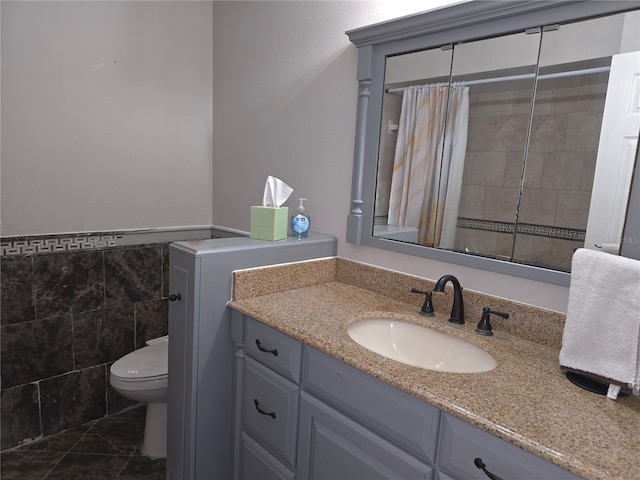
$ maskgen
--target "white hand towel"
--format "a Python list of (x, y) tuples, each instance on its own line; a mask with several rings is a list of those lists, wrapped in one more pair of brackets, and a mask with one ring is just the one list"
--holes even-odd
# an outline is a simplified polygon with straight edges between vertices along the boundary
[(578, 249), (573, 256), (568, 306), (561, 350), (559, 359), (561, 365), (607, 378), (628, 385), (636, 395), (640, 394), (640, 261), (587, 249)]

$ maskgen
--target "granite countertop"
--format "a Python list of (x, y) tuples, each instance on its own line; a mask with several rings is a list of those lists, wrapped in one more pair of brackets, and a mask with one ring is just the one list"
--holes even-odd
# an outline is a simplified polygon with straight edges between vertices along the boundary
[[(558, 362), (559, 349), (538, 343), (501, 331), (494, 321), (494, 337), (482, 337), (475, 334), (476, 318), (459, 327), (448, 322), (448, 309), (436, 308), (436, 316), (428, 319), (418, 314), (421, 301), (409, 303), (336, 280), (329, 266), (326, 271), (311, 264), (313, 281), (299, 282), (274, 288), (279, 279), (300, 279), (299, 271), (278, 274), (279, 270), (264, 270), (266, 278), (254, 270), (244, 277), (236, 272), (232, 308), (447, 412), (583, 478), (603, 480), (640, 478), (637, 462), (640, 454), (640, 397), (630, 396), (613, 400), (581, 389), (571, 384), (560, 370)], [(353, 341), (346, 331), (352, 322), (371, 317), (391, 318), (424, 325), (471, 342), (492, 354), (499, 365), (493, 371), (471, 374), (443, 373), (405, 365), (373, 353)], [(270, 285), (265, 289), (265, 278)], [(306, 268), (298, 265), (288, 268)]]

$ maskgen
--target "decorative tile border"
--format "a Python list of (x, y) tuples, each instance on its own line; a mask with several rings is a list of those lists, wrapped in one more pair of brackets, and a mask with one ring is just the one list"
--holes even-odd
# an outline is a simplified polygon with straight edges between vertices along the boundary
[[(517, 233), (537, 236), (549, 238), (553, 238), (585, 242), (586, 230), (544, 225), (524, 223), (519, 223), (517, 229)], [(514, 230), (514, 223), (494, 221), (462, 217), (458, 217), (457, 227), (462, 228), (512, 234)], [(376, 216), (374, 219), (374, 225), (386, 225), (388, 216)]]
[(214, 238), (221, 238), (227, 236), (238, 236), (237, 234), (229, 233), (214, 227), (186, 227), (177, 229), (156, 229), (116, 232), (87, 233), (8, 237), (0, 238), (0, 256), (9, 256), (43, 254), (49, 253), (81, 251), (149, 243), (170, 242), (186, 240), (196, 240)]
[(24, 255), (29, 254), (46, 253), (87, 250), (117, 246), (123, 235), (115, 235), (69, 236), (51, 236), (27, 238), (23, 237), (16, 237), (4, 239), (0, 242), (0, 254), (3, 256)]
[[(517, 233), (537, 236), (549, 238), (555, 238), (568, 240), (581, 241), (585, 241), (586, 230), (544, 225), (524, 223), (517, 224)], [(514, 223), (493, 221), (460, 217), (459, 216), (457, 224), (458, 228), (463, 228), (504, 233), (513, 233), (514, 229)]]
[(514, 223), (491, 221), (480, 219), (467, 218), (459, 217), (457, 223), (457, 227), (477, 230), (490, 231), (502, 233), (508, 233), (512, 234), (514, 229)]

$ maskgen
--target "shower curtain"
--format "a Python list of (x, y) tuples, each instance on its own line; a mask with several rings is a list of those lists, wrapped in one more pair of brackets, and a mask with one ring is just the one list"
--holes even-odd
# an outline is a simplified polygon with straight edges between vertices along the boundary
[(443, 248), (453, 248), (454, 244), (467, 140), (469, 105), (468, 87), (457, 83), (449, 87), (446, 83), (436, 85), (414, 86), (404, 89), (393, 168), (388, 224), (415, 227), (419, 232), (419, 244)]

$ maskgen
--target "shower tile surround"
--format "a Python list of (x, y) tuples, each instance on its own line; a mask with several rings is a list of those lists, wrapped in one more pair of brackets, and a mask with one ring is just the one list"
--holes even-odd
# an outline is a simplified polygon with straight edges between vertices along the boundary
[[(538, 90), (515, 250), (515, 261), (533, 262), (569, 271), (572, 251), (583, 246), (607, 84), (565, 87), (557, 81)], [(491, 93), (470, 87), (470, 125), (455, 248), (485, 253), (506, 259), (511, 256), (515, 209), (522, 170), (521, 166), (530, 98), (530, 92), (516, 91), (505, 87), (504, 91)], [(386, 216), (380, 213), (388, 211), (391, 172), (397, 131), (387, 131), (389, 120), (396, 124), (400, 113), (400, 95), (387, 95), (383, 106), (378, 193), (376, 200), (376, 224), (386, 224)], [(518, 136), (514, 134), (513, 125), (519, 125)]]
[[(168, 235), (145, 235), (137, 232), (133, 240), (126, 232), (115, 234), (43, 236), (39, 237), (3, 238), (0, 274), (1, 304), (0, 308), (1, 402), (1, 446), (2, 450), (121, 411), (134, 404), (113, 390), (108, 382), (108, 370), (114, 361), (137, 348), (144, 346), (146, 340), (168, 334), (168, 241), (163, 241)], [(207, 232), (172, 232), (170, 241), (192, 239), (197, 235), (212, 238), (229, 235), (210, 228)], [(147, 243), (135, 244), (142, 239)]]
[[(572, 253), (575, 249), (583, 246), (589, 208), (606, 88), (606, 84), (565, 88), (548, 88), (537, 93), (515, 249), (515, 260), (524, 259), (569, 270)], [(504, 125), (517, 123), (524, 118), (521, 104), (529, 104), (529, 98), (512, 92), (482, 93), (470, 96), (470, 126), (467, 150), (469, 157), (464, 173), (459, 217), (464, 220), (458, 233), (456, 247), (469, 249), (506, 257), (510, 257), (513, 226), (507, 234), (494, 227), (504, 221), (512, 225), (520, 180), (525, 128), (516, 142), (504, 142), (499, 140)], [(466, 219), (476, 219), (476, 224)]]

